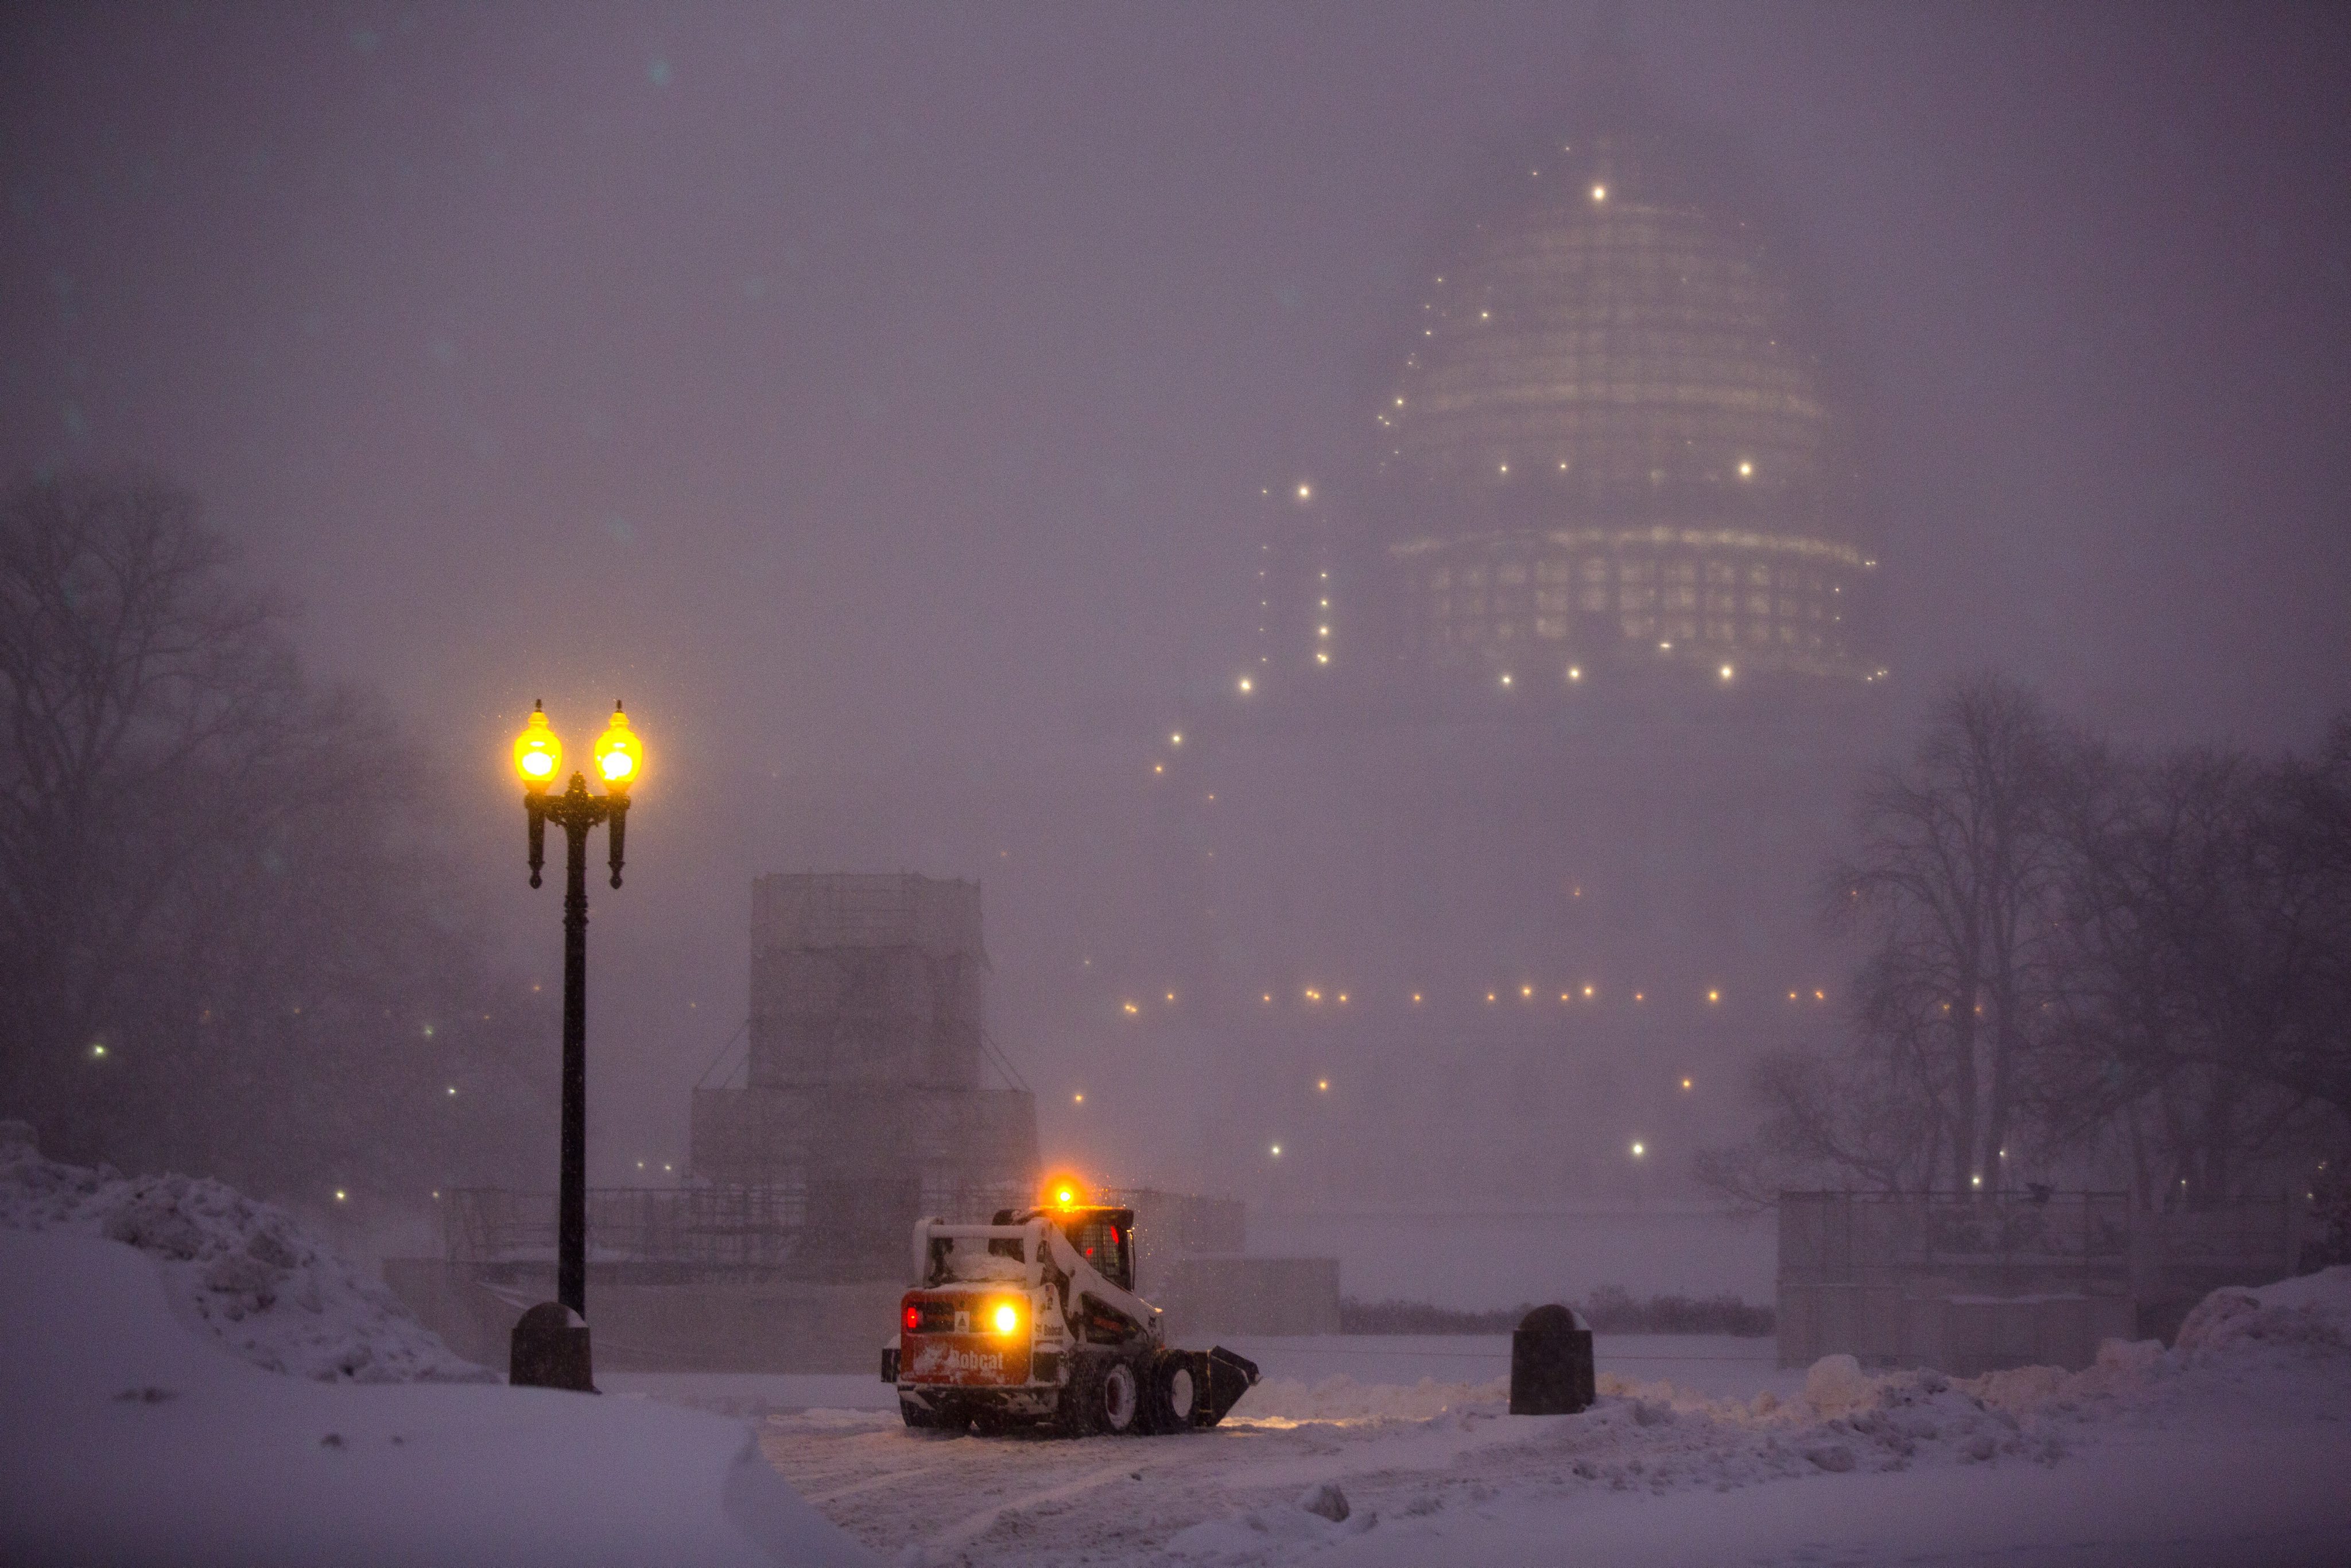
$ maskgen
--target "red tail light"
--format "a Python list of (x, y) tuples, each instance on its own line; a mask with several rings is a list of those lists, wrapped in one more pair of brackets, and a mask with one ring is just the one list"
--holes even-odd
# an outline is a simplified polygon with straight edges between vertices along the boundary
[(915, 1332), (918, 1328), (920, 1321), (920, 1312), (916, 1305), (909, 1303), (904, 1306), (902, 1320), (904, 1330), (909, 1333)]

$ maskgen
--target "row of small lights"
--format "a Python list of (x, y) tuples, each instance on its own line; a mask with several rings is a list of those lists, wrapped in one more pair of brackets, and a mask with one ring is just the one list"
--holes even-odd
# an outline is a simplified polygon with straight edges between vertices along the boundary
[[(1570, 664), (1563, 670), (1563, 680), (1569, 684), (1580, 684), (1584, 676), (1581, 665)], [(1719, 679), (1727, 685), (1735, 679), (1736, 672), (1734, 664), (1725, 664), (1719, 668)], [(1498, 685), (1510, 689), (1515, 684), (1514, 673), (1503, 672), (1498, 677)], [(1671, 653), (1674, 644), (1669, 641), (1661, 641), (1658, 645), (1659, 652)]]
[[(1635, 1139), (1630, 1143), (1628, 1151), (1631, 1157), (1636, 1161), (1645, 1160), (1647, 1151), (1646, 1140)], [(1283, 1153), (1282, 1145), (1279, 1142), (1269, 1145), (1269, 1154), (1271, 1158), (1280, 1159)], [(1980, 1177), (1976, 1185), (1980, 1186)]]
[[(1343, 990), (1332, 995), (1316, 987), (1304, 987), (1300, 989), (1299, 998), (1310, 1008), (1330, 1001), (1340, 1006), (1349, 1005), (1353, 993)], [(1578, 999), (1597, 1000), (1599, 988), (1589, 983), (1559, 993), (1558, 1000), (1564, 1005)], [(1145, 1003), (1129, 998), (1120, 1004), (1126, 1016), (1141, 1016)], [(1518, 988), (1520, 1000), (1530, 1003), (1537, 999), (1538, 988), (1530, 983)], [(1499, 988), (1483, 992), (1485, 1004), (1494, 1005), (1502, 1000), (1507, 992)], [(1720, 1005), (1724, 996), (1719, 988), (1708, 988), (1705, 994), (1708, 1005)], [(1416, 1006), (1425, 1005), (1426, 993), (1419, 991), (1409, 992), (1410, 1004)], [(1787, 1001), (1799, 1004), (1803, 998), (1801, 989), (1787, 991)], [(1274, 991), (1261, 992), (1261, 1005), (1273, 1005), (1277, 999)], [(1825, 1002), (1825, 989), (1817, 988), (1811, 991), (1814, 1003)], [(1174, 1005), (1178, 998), (1173, 990), (1164, 993), (1164, 1005)], [(1632, 992), (1634, 1002), (1646, 1004), (1646, 989)]]
[[(1329, 1093), (1332, 1088), (1332, 1080), (1327, 1077), (1321, 1077), (1316, 1080), (1315, 1087), (1318, 1093)], [(1694, 1091), (1694, 1077), (1685, 1075), (1678, 1078), (1678, 1088), (1686, 1092)], [(1071, 1098), (1073, 1105), (1081, 1106), (1086, 1103), (1086, 1093), (1081, 1091), (1072, 1092)]]
[[(1330, 650), (1325, 642), (1331, 635), (1328, 614), (1330, 601), (1321, 597), (1318, 607), (1323, 613), (1318, 617), (1316, 659), (1318, 665), (1327, 666), (1331, 664)], [(1245, 697), (1256, 691), (1257, 676), (1245, 673), (1236, 678), (1237, 690)], [(1569, 664), (1562, 674), (1569, 684), (1580, 684), (1583, 676), (1580, 664)], [(1719, 679), (1727, 685), (1736, 679), (1736, 665), (1726, 663), (1719, 667)], [(1737, 466), (1741, 479), (1751, 479), (1755, 471), (1752, 460), (1740, 459)], [(1295, 488), (1296, 498), (1302, 504), (1311, 500), (1311, 485), (1301, 482)], [(1497, 684), (1505, 688), (1515, 686), (1515, 674), (1506, 671), (1499, 675)], [(1866, 684), (1887, 678), (1889, 672), (1882, 667), (1865, 676)], [(1658, 644), (1659, 653), (1671, 653), (1675, 645), (1671, 640), (1661, 640)], [(1261, 615), (1270, 609), (1270, 600), (1260, 599)], [(1329, 573), (1326, 570), (1319, 573), (1320, 580), (1327, 584)], [(1570, 464), (1562, 459), (1558, 467), (1562, 471), (1569, 469)], [(1504, 476), (1510, 471), (1507, 462), (1499, 466)], [(1270, 656), (1259, 655), (1260, 665), (1270, 663)], [(1260, 580), (1268, 575), (1265, 568), (1259, 570)], [(1258, 629), (1261, 636), (1267, 631), (1262, 622)], [(1875, 559), (1865, 561), (1866, 567), (1876, 567)], [(1402, 407), (1405, 401), (1398, 396), (1396, 405)]]

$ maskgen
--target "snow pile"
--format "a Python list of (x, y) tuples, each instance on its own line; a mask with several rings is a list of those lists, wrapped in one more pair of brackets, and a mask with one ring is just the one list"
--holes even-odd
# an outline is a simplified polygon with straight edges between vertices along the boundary
[(1026, 1281), (1029, 1266), (1019, 1258), (986, 1250), (986, 1242), (975, 1240), (967, 1248), (960, 1241), (951, 1243), (946, 1249), (946, 1278), (967, 1282), (1002, 1281), (1014, 1282)]
[(13, 1440), (0, 1475), (0, 1563), (104, 1563), (115, 1568), (310, 1568), (324, 1563), (341, 1568), (499, 1568), (548, 1563), (590, 1568), (693, 1563), (695, 1568), (860, 1568), (872, 1559), (801, 1500), (766, 1461), (746, 1424), (633, 1400), (490, 1384), (315, 1382), (251, 1366), (173, 1304), (164, 1277), (193, 1260), (167, 1260), (95, 1236), (51, 1230), (0, 1230), (0, 1406)]
[[(1254, 1389), (1228, 1426), (1269, 1391), (1268, 1406), (1249, 1417), (1259, 1432), (1317, 1437), (1316, 1460), (1390, 1484), (1407, 1479), (1409, 1495), (1385, 1500), (1403, 1527), (1465, 1505), (1483, 1517), (1507, 1498), (1512, 1506), (1583, 1492), (1721, 1492), (1774, 1479), (2010, 1462), (2054, 1463), (2067, 1449), (2057, 1424), (2013, 1383), (1995, 1390), (1960, 1384), (1930, 1370), (1868, 1375), (1848, 1356), (1817, 1363), (1801, 1397), (1714, 1398), (1601, 1374), (1596, 1404), (1578, 1416), (1509, 1418), (1505, 1383), (1382, 1389), (1334, 1378), (1311, 1387), (1279, 1383)], [(1174, 1534), (1164, 1549), (1171, 1558), (1205, 1566), (1286, 1563), (1379, 1528), (1380, 1513), (1358, 1507), (1342, 1521), (1316, 1503), (1320, 1487), (1305, 1496), (1196, 1523)]]
[(2351, 1349), (2351, 1266), (2339, 1266), (2257, 1289), (2228, 1288), (2213, 1291), (2187, 1316), (2176, 1339), (2176, 1352), (2197, 1365), (2219, 1357), (2279, 1348), (2322, 1354)]
[(267, 1370), (328, 1382), (496, 1382), (497, 1375), (455, 1356), (382, 1285), (314, 1239), (285, 1209), (250, 1199), (218, 1181), (174, 1176), (125, 1178), (103, 1166), (95, 1170), (43, 1159), (17, 1124), (0, 1124), (10, 1132), (0, 1139), (0, 1229), (92, 1235), (128, 1244), (158, 1261), (172, 1307), (245, 1360)]
[(1856, 1358), (1849, 1354), (1838, 1354), (1822, 1357), (1807, 1371), (1803, 1393), (1804, 1401), (1820, 1413), (1840, 1413), (1875, 1401), (1876, 1386), (1862, 1370)]
[(1310, 1486), (1292, 1501), (1193, 1525), (1173, 1535), (1163, 1549), (1169, 1557), (1210, 1562), (1257, 1563), (1275, 1553), (1286, 1554), (1326, 1545), (1368, 1531), (1377, 1523), (1377, 1513), (1353, 1511), (1341, 1488), (1328, 1481)]

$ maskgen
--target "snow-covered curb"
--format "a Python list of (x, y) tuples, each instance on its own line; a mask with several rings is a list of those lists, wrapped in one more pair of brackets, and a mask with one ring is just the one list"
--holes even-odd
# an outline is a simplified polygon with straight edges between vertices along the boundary
[(126, 1243), (158, 1261), (173, 1310), (256, 1366), (318, 1380), (368, 1383), (499, 1381), (496, 1374), (456, 1356), (383, 1286), (312, 1237), (285, 1209), (249, 1198), (220, 1182), (177, 1176), (123, 1177), (108, 1167), (84, 1168), (39, 1156), (20, 1124), (0, 1123), (0, 1229), (89, 1235)]

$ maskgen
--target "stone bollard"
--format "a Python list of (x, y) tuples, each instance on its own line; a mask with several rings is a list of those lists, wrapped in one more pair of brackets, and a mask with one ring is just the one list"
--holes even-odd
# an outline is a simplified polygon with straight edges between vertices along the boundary
[(1579, 1413), (1592, 1406), (1596, 1395), (1593, 1334), (1587, 1323), (1571, 1309), (1554, 1303), (1531, 1310), (1513, 1333), (1509, 1408), (1512, 1415), (1552, 1415)]
[(559, 1302), (541, 1302), (525, 1312), (514, 1329), (510, 1347), (509, 1385), (546, 1387), (593, 1393), (589, 1327), (580, 1317)]

